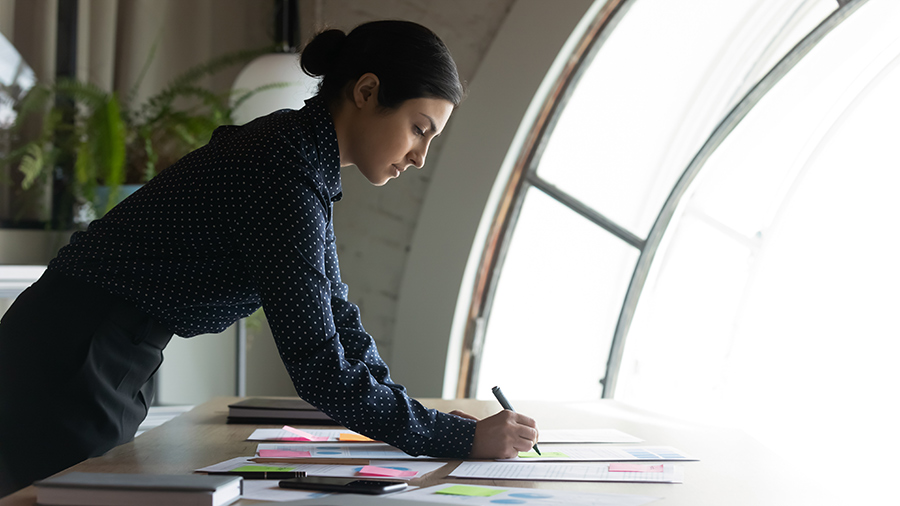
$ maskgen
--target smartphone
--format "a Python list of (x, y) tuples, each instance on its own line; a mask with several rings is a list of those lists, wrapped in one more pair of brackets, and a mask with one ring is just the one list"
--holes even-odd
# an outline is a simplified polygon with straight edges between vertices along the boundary
[(367, 480), (351, 478), (311, 476), (306, 476), (278, 481), (281, 488), (294, 488), (308, 490), (318, 490), (348, 493), (371, 494), (384, 494), (404, 490), (408, 483), (400, 481), (374, 480)]

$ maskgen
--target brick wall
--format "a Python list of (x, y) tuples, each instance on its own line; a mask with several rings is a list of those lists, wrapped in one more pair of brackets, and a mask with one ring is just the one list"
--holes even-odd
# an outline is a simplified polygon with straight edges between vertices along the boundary
[[(342, 175), (344, 199), (335, 205), (334, 220), (343, 281), (350, 286), (350, 300), (360, 306), (364, 326), (376, 340), (383, 356), (390, 356), (400, 286), (412, 237), (431, 177), (430, 169), (440, 157), (441, 137), (432, 143), (425, 166), (422, 170), (408, 170), (399, 178), (380, 188), (371, 186), (354, 167), (346, 167)], [(449, 47), (457, 63), (462, 79), (471, 83), (481, 60), (514, 0), (456, 0), (434, 1), (386, 0), (371, 1), (354, 0), (326, 0), (321, 2), (320, 17), (329, 25), (346, 30), (366, 21), (389, 18), (406, 19), (420, 23), (434, 30)], [(446, 129), (453, 129), (452, 116)]]

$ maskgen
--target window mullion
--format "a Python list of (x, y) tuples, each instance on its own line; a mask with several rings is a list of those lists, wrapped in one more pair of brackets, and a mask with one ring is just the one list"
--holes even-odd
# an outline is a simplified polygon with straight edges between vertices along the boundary
[(585, 218), (599, 226), (625, 242), (642, 251), (644, 247), (645, 241), (639, 237), (579, 200), (546, 181), (533, 173), (529, 173), (527, 177), (528, 182), (533, 186)]

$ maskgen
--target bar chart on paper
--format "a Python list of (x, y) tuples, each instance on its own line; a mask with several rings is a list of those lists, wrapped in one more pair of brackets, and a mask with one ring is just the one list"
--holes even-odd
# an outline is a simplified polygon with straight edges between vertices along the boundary
[(570, 506), (639, 506), (656, 501), (658, 497), (647, 495), (617, 494), (598, 493), (512, 487), (478, 486), (463, 484), (445, 484), (419, 489), (392, 496), (391, 499), (397, 501), (398, 506), (402, 506), (403, 500), (420, 501), (431, 503), (438, 503), (491, 506), (496, 505), (555, 506), (562, 504)]
[(398, 449), (383, 443), (329, 444), (322, 445), (312, 444), (284, 444), (262, 443), (257, 445), (257, 452), (260, 457), (303, 458), (365, 459), (390, 460), (428, 458), (412, 456)]
[(615, 429), (546, 429), (540, 431), (540, 438), (539, 442), (543, 444), (550, 443), (638, 443), (644, 441), (639, 438)]
[(460, 478), (525, 480), (538, 481), (594, 481), (617, 482), (674, 483), (682, 483), (684, 476), (683, 467), (672, 464), (643, 465), (636, 467), (623, 468), (614, 464), (589, 462), (574, 462), (570, 463), (552, 462), (521, 463), (515, 462), (478, 462), (468, 461), (462, 463), (449, 474), (453, 477)]
[(670, 447), (610, 446), (582, 445), (558, 445), (546, 445), (541, 455), (533, 451), (525, 452), (520, 452), (518, 457), (510, 459), (500, 459), (506, 461), (624, 461), (637, 460), (660, 461), (670, 460), (679, 461), (697, 460), (674, 448)]

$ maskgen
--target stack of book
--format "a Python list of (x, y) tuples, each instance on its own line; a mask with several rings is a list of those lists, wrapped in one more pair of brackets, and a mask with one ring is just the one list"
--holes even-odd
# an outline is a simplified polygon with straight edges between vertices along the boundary
[(300, 398), (292, 399), (251, 398), (229, 405), (227, 423), (274, 424), (300, 424), (321, 425), (326, 424), (333, 425), (337, 423), (326, 414)]
[(150, 506), (167, 505), (190, 506), (223, 506), (238, 500), (242, 493), (242, 478), (238, 476), (196, 475), (162, 475), (72, 472), (68, 474), (52, 477), (35, 483), (38, 504), (57, 506)]

